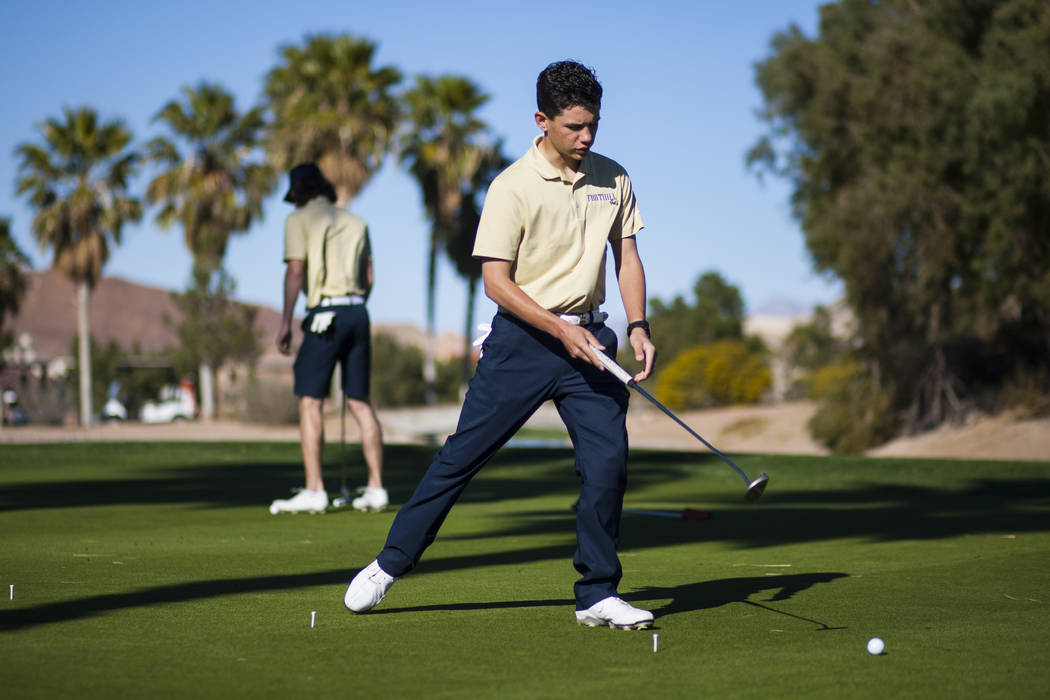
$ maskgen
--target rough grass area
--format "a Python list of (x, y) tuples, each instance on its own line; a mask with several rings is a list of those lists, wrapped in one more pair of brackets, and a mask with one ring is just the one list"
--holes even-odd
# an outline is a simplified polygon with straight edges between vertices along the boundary
[[(266, 505), (302, 481), (296, 444), (137, 443), (3, 446), (0, 459), (0, 675), (7, 698), (435, 697), (439, 698), (802, 697), (1044, 698), (1050, 695), (1050, 675), (1041, 659), (1050, 644), (1050, 463), (737, 455), (738, 464), (752, 475), (766, 470), (772, 480), (761, 502), (745, 506), (743, 481), (714, 457), (692, 453), (634, 451), (626, 507), (675, 512), (687, 507), (712, 511), (712, 519), (696, 521), (628, 514), (622, 524), (623, 597), (657, 613), (655, 630), (635, 632), (577, 627), (572, 620), (574, 457), (570, 449), (506, 448), (472, 483), (416, 571), (397, 583), (376, 611), (355, 617), (341, 606), (346, 583), (381, 547), (394, 513), (269, 516)], [(396, 505), (407, 497), (430, 458), (429, 448), (388, 447), (386, 480)], [(364, 481), (364, 467), (351, 449), (350, 487)], [(886, 640), (885, 655), (870, 657), (864, 645), (874, 635)], [(334, 485), (342, 470), (333, 464), (327, 472)]]

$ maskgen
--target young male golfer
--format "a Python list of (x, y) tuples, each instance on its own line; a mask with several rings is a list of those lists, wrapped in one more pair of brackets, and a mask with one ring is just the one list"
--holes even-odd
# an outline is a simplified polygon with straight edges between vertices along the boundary
[(286, 219), (284, 255), (286, 266), (283, 289), (283, 313), (275, 344), (283, 355), (291, 352), (293, 310), (301, 289), (307, 294), (307, 315), (303, 323), (304, 338), (294, 364), (294, 392), (299, 398), (300, 433), (306, 485), (294, 498), (273, 500), (269, 512), (323, 512), (330, 502), (321, 477), (324, 440), (323, 401), (329, 394), (335, 366), (339, 362), (348, 407), (360, 427), (363, 454), (368, 468), (368, 484), (361, 496), (351, 502), (356, 510), (383, 510), (388, 504), (388, 495), (382, 484), (382, 432), (369, 398), (370, 378), (370, 322), (365, 303), (373, 284), (373, 270), (368, 229), (363, 220), (336, 204), (335, 189), (314, 163), (302, 163), (289, 171), (290, 186), (284, 200), (297, 207)]
[(353, 612), (364, 612), (377, 605), (397, 578), (412, 570), (468, 482), (546, 400), (553, 400), (576, 449), (576, 470), (582, 482), (576, 521), (578, 545), (573, 564), (581, 576), (575, 583), (576, 619), (582, 625), (642, 629), (652, 624), (653, 613), (632, 607), (616, 595), (622, 571), (616, 552), (626, 480), (628, 390), (597, 361), (594, 348), (614, 356), (618, 340), (598, 308), (605, 298), (605, 250), (610, 247), (628, 322), (628, 339), (643, 369), (634, 379), (641, 381), (650, 375), (656, 355), (645, 321), (645, 279), (634, 236), (643, 226), (627, 173), (618, 163), (590, 151), (597, 130), (602, 90), (592, 70), (573, 61), (549, 64), (538, 77), (536, 123), (541, 131), (528, 153), (499, 175), (488, 189), (473, 254), (482, 261), (485, 292), (499, 306), (461, 410), (457, 429), (436, 455), (411, 498), (398, 511), (381, 554), (351, 580), (343, 602)]

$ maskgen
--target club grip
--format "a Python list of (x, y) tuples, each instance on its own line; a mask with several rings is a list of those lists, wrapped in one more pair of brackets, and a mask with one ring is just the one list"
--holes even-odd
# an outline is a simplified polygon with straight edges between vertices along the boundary
[(592, 351), (607, 370), (608, 370), (622, 382), (626, 385), (630, 383), (633, 379), (631, 375), (603, 352), (591, 344)]

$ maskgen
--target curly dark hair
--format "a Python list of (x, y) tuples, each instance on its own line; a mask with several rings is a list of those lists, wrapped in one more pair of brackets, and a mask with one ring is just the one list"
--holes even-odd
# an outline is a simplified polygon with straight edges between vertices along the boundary
[(301, 207), (315, 197), (324, 196), (332, 203), (337, 202), (337, 196), (333, 186), (314, 163), (304, 163), (298, 165), (290, 171), (290, 186), (284, 200), (297, 207)]
[(595, 114), (599, 112), (602, 94), (602, 88), (593, 69), (574, 61), (561, 61), (549, 64), (539, 75), (537, 81), (537, 109), (552, 119), (563, 111), (575, 106), (580, 106)]

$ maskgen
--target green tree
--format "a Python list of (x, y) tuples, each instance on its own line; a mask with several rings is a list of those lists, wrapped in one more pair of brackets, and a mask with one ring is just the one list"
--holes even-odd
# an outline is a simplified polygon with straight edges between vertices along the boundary
[(260, 344), (255, 328), (257, 308), (233, 301), (234, 282), (221, 267), (206, 288), (195, 285), (183, 293), (173, 293), (172, 298), (181, 315), (181, 320), (176, 324), (170, 319), (166, 319), (174, 328), (179, 341), (173, 359), (175, 370), (180, 375), (184, 375), (201, 366), (219, 367), (228, 362), (238, 362), (253, 366), (260, 355)]
[(36, 212), (32, 224), (32, 230), (42, 250), (53, 250), (53, 265), (75, 284), (76, 298), (79, 366), (89, 369), (79, 375), (80, 423), (86, 426), (92, 423), (90, 364), (90, 333), (88, 314), (91, 291), (101, 276), (101, 270), (108, 258), (111, 244), (120, 244), (123, 223), (140, 220), (142, 213), (141, 201), (128, 194), (128, 180), (136, 171), (141, 159), (129, 146), (133, 136), (118, 119), (100, 123), (96, 111), (88, 107), (65, 108), (63, 120), (51, 118), (38, 127), (43, 137), (43, 143), (24, 143), (15, 150), (21, 159), (16, 193), (27, 195)]
[[(29, 259), (19, 248), (11, 235), (9, 218), (0, 218), (0, 353), (12, 344), (12, 334), (4, 328), (8, 317), (17, 314), (27, 287), (25, 271), (29, 266)], [(3, 362), (0, 358), (0, 368)]]
[(771, 373), (762, 353), (756, 351), (743, 341), (722, 340), (685, 350), (667, 365), (657, 380), (656, 397), (673, 409), (697, 409), (729, 404), (757, 403), (772, 385)]
[(749, 153), (751, 163), (793, 182), (792, 203), (817, 270), (840, 277), (857, 323), (856, 355), (865, 373), (864, 386), (875, 404), (902, 415), (905, 430), (918, 430), (962, 417), (987, 385), (998, 385), (1023, 362), (1045, 366), (1050, 353), (1050, 245), (1045, 226), (1050, 207), (1046, 176), (1050, 158), (1050, 6), (1040, 0), (993, 0), (925, 2), (910, 0), (845, 0), (822, 6), (819, 36), (809, 39), (795, 26), (773, 38), (773, 54), (758, 66), (757, 79), (766, 100), (763, 115), (771, 130)]
[[(462, 249), (470, 230), (475, 183), (487, 160), (492, 160), (492, 149), (483, 143), (487, 128), (475, 113), (490, 98), (466, 77), (443, 75), (437, 77), (417, 76), (415, 85), (403, 95), (407, 108), (407, 130), (401, 141), (400, 157), (420, 186), (425, 210), (431, 222), (428, 250), (426, 306), (428, 343), (424, 355), (424, 373), (426, 404), (435, 402), (436, 365), (434, 355), (436, 343), (435, 316), (437, 261), (445, 241), (459, 237), (458, 249)], [(462, 211), (466, 201), (467, 211)]]
[(1050, 238), (1047, 234), (1047, 222), (1050, 218), (1050, 189), (1047, 185), (1050, 168), (1050, 6), (1038, 0), (1014, 0), (996, 3), (981, 41), (967, 136), (972, 145), (967, 151), (966, 171), (975, 181), (965, 195), (968, 228), (975, 232), (972, 251), (977, 253), (967, 268), (967, 287), (974, 290), (975, 329), (985, 338), (1006, 339), (1009, 353), (1019, 365), (1007, 383), (1027, 383), (1030, 377), (1044, 377), (1039, 384), (1045, 400), (1050, 398), (1050, 385), (1046, 380), (1050, 366)]
[(282, 61), (267, 74), (264, 91), (267, 105), (272, 117), (266, 147), (273, 165), (284, 172), (300, 162), (315, 161), (335, 188), (339, 205), (344, 206), (352, 200), (379, 168), (389, 150), (399, 122), (399, 100), (392, 90), (401, 82), (401, 72), (390, 66), (372, 67), (376, 44), (348, 35), (332, 36), (317, 35), (306, 38), (304, 46), (285, 46), (280, 49)]
[(818, 369), (829, 364), (845, 353), (844, 342), (833, 334), (831, 314), (827, 307), (819, 306), (814, 309), (811, 319), (807, 322), (795, 325), (784, 341), (788, 361), (792, 366), (809, 371)]
[(710, 271), (699, 276), (693, 287), (693, 304), (688, 303), (681, 295), (676, 295), (671, 301), (666, 303), (655, 297), (650, 300), (649, 320), (652, 334), (659, 349), (661, 365), (667, 366), (683, 351), (688, 348), (711, 343), (718, 340), (741, 340), (743, 335), (744, 303), (738, 288), (726, 282), (718, 272)]
[(393, 336), (377, 331), (372, 337), (372, 384), (371, 391), (377, 406), (390, 407), (410, 405), (421, 402), (424, 392), (423, 376), (418, 372), (422, 359), (422, 354), (416, 347), (402, 348)]
[[(401, 346), (394, 337), (386, 333), (376, 332), (372, 339), (372, 395), (377, 405), (383, 408), (420, 405), (424, 400), (425, 386), (419, 368), (422, 361), (422, 351), (416, 346)], [(454, 402), (458, 400), (459, 370), (455, 362), (439, 362), (437, 366), (436, 392), (438, 400), (445, 402)]]
[(857, 362), (848, 358), (842, 358), (813, 372), (810, 377), (810, 394), (822, 402), (807, 424), (815, 440), (837, 453), (856, 453), (891, 439), (897, 429), (897, 419), (890, 403), (892, 393), (882, 390), (876, 391), (871, 375)]
[(795, 395), (805, 395), (816, 397), (813, 388), (814, 375), (822, 369), (849, 357), (850, 352), (847, 340), (836, 336), (832, 324), (832, 316), (828, 307), (818, 306), (814, 310), (810, 319), (806, 322), (795, 325), (784, 340), (782, 355), (789, 367), (799, 372), (799, 376), (793, 387)]
[[(205, 300), (206, 291), (223, 287), (221, 268), (231, 234), (246, 231), (262, 214), (262, 202), (275, 186), (274, 172), (261, 158), (254, 161), (264, 125), (262, 107), (256, 107), (241, 115), (236, 108), (234, 98), (221, 86), (205, 82), (195, 87), (183, 87), (184, 101), (171, 100), (153, 118), (168, 127), (174, 138), (157, 137), (146, 146), (150, 159), (165, 169), (148, 183), (147, 196), (151, 202), (160, 206), (156, 219), (164, 229), (177, 222), (183, 227), (186, 244), (193, 256), (192, 283), (188, 295), (208, 305), (224, 308), (224, 299)], [(199, 369), (202, 415), (207, 420), (214, 416), (215, 397), (213, 373), (223, 354), (198, 346), (185, 351), (201, 358)], [(192, 310), (183, 316), (183, 323), (201, 322), (206, 325), (184, 332), (185, 338), (218, 345), (237, 344), (237, 338), (214, 338), (203, 331), (216, 332), (226, 329), (223, 323), (212, 323)]]

